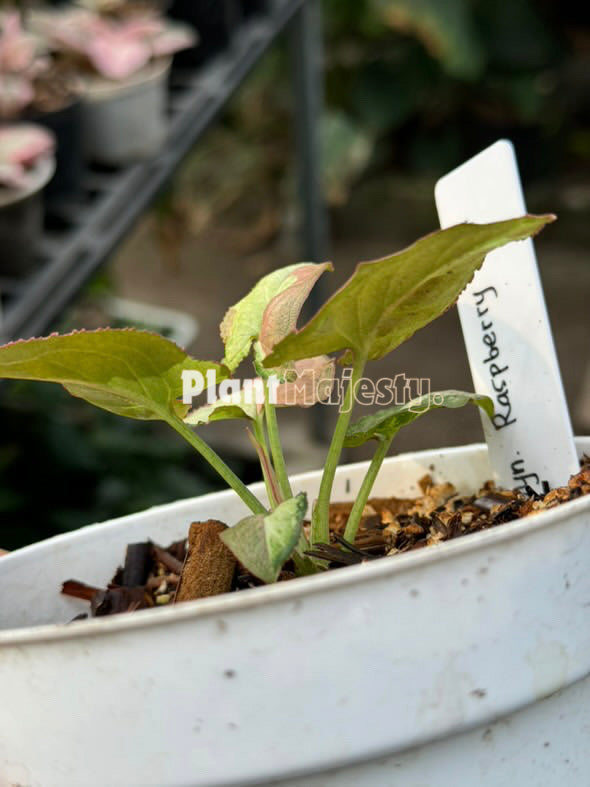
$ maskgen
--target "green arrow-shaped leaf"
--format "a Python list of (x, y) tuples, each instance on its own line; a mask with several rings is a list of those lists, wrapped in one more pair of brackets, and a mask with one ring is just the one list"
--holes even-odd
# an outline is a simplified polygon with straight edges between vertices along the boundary
[(300, 331), (295, 331), (279, 342), (264, 360), (264, 367), (277, 367), (287, 362), (334, 352), (350, 350), (360, 357), (369, 360), (383, 357), (450, 307), (456, 300), (488, 253), (509, 242), (524, 239), (538, 232), (555, 216), (532, 216), (484, 225), (464, 224), (432, 233), (401, 252), (376, 261), (360, 263), (351, 277)]
[(65, 335), (53, 335), (46, 338), (23, 340), (0, 347), (0, 378), (44, 381), (62, 384), (69, 393), (110, 412), (131, 418), (145, 420), (168, 420), (172, 417), (182, 418), (190, 407), (177, 400), (182, 396), (182, 374), (183, 370), (198, 371), (204, 375), (209, 370), (214, 370), (217, 382), (228, 377), (228, 369), (218, 364), (195, 360), (174, 344), (157, 334), (129, 329), (103, 329), (89, 332), (81, 331)]
[(371, 439), (384, 440), (389, 440), (402, 428), (424, 414), (434, 409), (445, 408), (459, 408), (469, 404), (477, 405), (492, 419), (494, 412), (494, 406), (492, 400), (487, 396), (455, 390), (447, 390), (418, 397), (405, 404), (389, 407), (363, 417), (356, 423), (348, 428), (345, 442), (345, 446), (356, 446), (361, 445)]
[(302, 532), (303, 521), (307, 508), (307, 498), (304, 492), (278, 505), (270, 514), (249, 516), (224, 532), (219, 536), (240, 562), (253, 574), (266, 583), (273, 583), (278, 577), (282, 566), (291, 556), (297, 545)]

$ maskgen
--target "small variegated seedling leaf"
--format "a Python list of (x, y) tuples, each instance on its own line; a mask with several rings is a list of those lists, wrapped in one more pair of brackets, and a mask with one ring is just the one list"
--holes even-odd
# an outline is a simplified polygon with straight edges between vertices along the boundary
[(279, 292), (268, 304), (264, 311), (259, 338), (261, 347), (264, 355), (268, 354), (275, 345), (295, 329), (302, 308), (319, 277), (326, 271), (333, 271), (333, 266), (330, 262), (320, 264), (304, 263), (292, 272), (286, 287)]
[[(331, 264), (298, 263), (274, 271), (262, 278), (246, 296), (228, 310), (220, 326), (220, 334), (225, 346), (225, 357), (223, 363), (233, 372), (250, 351), (253, 342), (260, 338), (265, 312), (276, 297), (289, 290), (291, 301), (298, 305), (294, 319), (296, 320), (302, 305), (318, 277), (326, 270), (332, 270)], [(280, 301), (272, 310), (265, 333), (267, 342), (272, 341), (272, 335), (278, 335), (281, 325), (292, 325), (293, 309)]]
[[(184, 419), (185, 423), (194, 426), (198, 426), (208, 424), (217, 421), (236, 419), (255, 420), (257, 415), (262, 408), (262, 404), (257, 404), (252, 396), (247, 397), (243, 389), (236, 395), (230, 395), (190, 411)], [(252, 401), (247, 401), (250, 397)]]
[(256, 406), (254, 405), (250, 406), (241, 404), (229, 404), (223, 400), (218, 400), (209, 405), (204, 405), (189, 412), (187, 416), (183, 419), (185, 423), (191, 426), (199, 426), (204, 425), (218, 421), (229, 420), (254, 420), (255, 416)]
[(398, 431), (422, 415), (434, 409), (445, 408), (453, 409), (462, 407), (468, 404), (479, 406), (491, 420), (494, 414), (494, 406), (492, 400), (487, 396), (455, 390), (447, 390), (442, 392), (429, 393), (413, 399), (406, 403), (389, 407), (363, 417), (358, 422), (348, 427), (345, 443), (349, 447), (361, 445), (372, 439), (383, 441), (390, 441)]
[(310, 407), (320, 402), (326, 402), (330, 397), (334, 382), (335, 372), (335, 361), (327, 356), (319, 356), (319, 357), (297, 361), (292, 364), (293, 379), (289, 378), (284, 382), (278, 385), (276, 389), (276, 406), (281, 407), (297, 406), (302, 407)]
[(219, 535), (221, 539), (247, 570), (267, 584), (276, 581), (283, 565), (291, 556), (299, 541), (303, 528), (303, 522), (307, 507), (307, 498), (304, 492), (279, 504), (270, 514), (249, 516)]
[(278, 367), (290, 361), (343, 351), (365, 361), (383, 357), (454, 304), (458, 297), (488, 253), (507, 243), (525, 239), (535, 234), (556, 217), (551, 215), (531, 216), (483, 225), (463, 224), (432, 233), (401, 252), (376, 261), (360, 263), (347, 283), (335, 293), (301, 330), (293, 332), (276, 345), (264, 361), (264, 367), (271, 368)]
[(169, 421), (173, 418), (183, 418), (190, 407), (179, 400), (182, 395), (182, 374), (184, 370), (199, 371), (205, 376), (208, 370), (214, 370), (218, 382), (228, 377), (228, 370), (218, 364), (193, 359), (173, 343), (157, 334), (129, 329), (101, 329), (94, 331), (80, 331), (64, 335), (55, 334), (46, 338), (22, 340), (0, 347), (0, 378), (43, 381), (61, 384), (69, 393), (107, 411), (134, 419)]

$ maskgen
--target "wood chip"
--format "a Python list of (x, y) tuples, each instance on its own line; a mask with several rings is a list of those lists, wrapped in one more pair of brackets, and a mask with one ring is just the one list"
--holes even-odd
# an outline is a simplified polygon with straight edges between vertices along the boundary
[(121, 585), (128, 587), (135, 587), (144, 585), (148, 577), (151, 546), (151, 542), (147, 542), (132, 543), (127, 545), (125, 561), (121, 574)]
[(103, 588), (88, 585), (74, 579), (71, 579), (64, 582), (62, 585), (61, 593), (65, 595), (87, 601), (91, 601), (98, 592), (105, 592)]
[(152, 544), (152, 549), (155, 559), (172, 572), (179, 575), (182, 571), (183, 561), (178, 559), (173, 555), (171, 553), (171, 547), (166, 550), (156, 544)]

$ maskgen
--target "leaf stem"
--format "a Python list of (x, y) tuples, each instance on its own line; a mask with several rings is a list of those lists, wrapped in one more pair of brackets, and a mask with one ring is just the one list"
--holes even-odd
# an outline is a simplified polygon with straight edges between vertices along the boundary
[(266, 438), (262, 422), (261, 416), (257, 416), (253, 423), (254, 434), (247, 430), (257, 452), (270, 504), (272, 509), (278, 506), (282, 502), (280, 491), (274, 470), (268, 454)]
[(265, 403), (264, 407), (265, 411), (267, 430), (271, 454), (274, 468), (283, 500), (291, 499), (293, 496), (292, 490), (289, 482), (287, 470), (279, 435), (277, 418), (275, 406), (268, 399), (268, 387), (265, 380)]
[(354, 543), (363, 512), (371, 491), (384, 459), (387, 454), (393, 438), (381, 440), (368, 468), (350, 513), (344, 533), (344, 538), (350, 543)]
[(192, 429), (176, 418), (170, 417), (167, 421), (183, 438), (189, 442), (235, 492), (254, 514), (266, 514), (267, 510), (258, 499), (243, 483), (214, 450), (207, 445)]
[(317, 500), (312, 514), (311, 529), (311, 543), (329, 543), (329, 508), (334, 478), (340, 459), (355, 400), (355, 392), (358, 381), (362, 376), (366, 362), (364, 357), (355, 360), (352, 370), (352, 375), (348, 384), (337, 422), (335, 428), (324, 468)]

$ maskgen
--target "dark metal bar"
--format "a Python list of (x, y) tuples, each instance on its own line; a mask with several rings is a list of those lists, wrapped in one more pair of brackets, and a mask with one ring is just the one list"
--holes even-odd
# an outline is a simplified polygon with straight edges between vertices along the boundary
[[(323, 85), (323, 55), (320, 0), (306, 0), (294, 15), (289, 25), (291, 56), (292, 79), (295, 91), (295, 120), (297, 173), (301, 208), (300, 213), (303, 257), (307, 261), (319, 262), (329, 259), (327, 211), (323, 197), (321, 177), (321, 148), (320, 125), (323, 109), (324, 94)], [(312, 435), (318, 442), (327, 442), (328, 426), (322, 408), (315, 408), (312, 415)], [(305, 306), (304, 317), (310, 317), (318, 309), (324, 299), (324, 287), (321, 278), (314, 288)]]
[(326, 211), (322, 193), (320, 121), (323, 108), (323, 56), (320, 0), (306, 0), (294, 15), (289, 25), (293, 79), (295, 90), (295, 122), (298, 176), (301, 205), (303, 251), (306, 261), (320, 262), (327, 258), (327, 244), (328, 236)]

